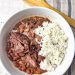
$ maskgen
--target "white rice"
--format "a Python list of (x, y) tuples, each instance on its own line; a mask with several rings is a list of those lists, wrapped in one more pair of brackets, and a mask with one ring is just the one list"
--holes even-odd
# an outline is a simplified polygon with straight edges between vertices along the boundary
[(34, 30), (37, 35), (42, 36), (42, 38), (41, 42), (38, 42), (42, 48), (41, 49), (39, 53), (39, 55), (44, 56), (45, 57), (44, 61), (41, 61), (40, 66), (40, 68), (44, 70), (51, 71), (55, 70), (57, 66), (61, 64), (64, 58), (67, 46), (68, 46), (68, 42), (67, 44), (68, 39), (64, 32), (57, 24), (57, 23), (52, 22), (54, 23), (43, 22), (42, 26), (43, 24), (43, 27), (40, 27), (40, 26)]

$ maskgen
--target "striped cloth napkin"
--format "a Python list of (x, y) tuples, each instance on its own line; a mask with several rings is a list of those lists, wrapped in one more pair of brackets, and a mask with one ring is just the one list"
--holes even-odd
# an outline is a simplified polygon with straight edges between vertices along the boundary
[(46, 0), (46, 2), (55, 8), (69, 16), (74, 19), (75, 19), (75, 0)]
[[(7, 21), (7, 19), (17, 12), (24, 9), (30, 7), (26, 4), (24, 4), (22, 0), (12, 0), (14, 1), (10, 0), (0, 0), (0, 11), (1, 9), (0, 14), (0, 31), (1, 29), (6, 21)], [(75, 19), (75, 0), (47, 0), (45, 1), (49, 3), (47, 4), (49, 4), (55, 8), (69, 16), (74, 19)], [(68, 71), (63, 75), (75, 75), (75, 59), (74, 59), (72, 64)], [(0, 75), (10, 75), (5, 69), (2, 64), (0, 60)], [(72, 28), (74, 33), (75, 35), (75, 29)]]

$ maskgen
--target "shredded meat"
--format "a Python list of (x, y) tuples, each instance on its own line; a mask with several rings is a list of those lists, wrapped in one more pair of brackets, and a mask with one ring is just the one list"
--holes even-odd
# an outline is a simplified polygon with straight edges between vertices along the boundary
[[(17, 68), (18, 68), (22, 71), (27, 72), (29, 74), (40, 74), (45, 72), (47, 72), (41, 69), (40, 68), (39, 63), (45, 59), (43, 56), (38, 55), (38, 53), (41, 49), (41, 46), (36, 42), (39, 41), (41, 41), (42, 37), (39, 36), (34, 33), (34, 29), (38, 27), (38, 26), (42, 26), (42, 22), (45, 21), (49, 21), (47, 22), (51, 21), (46, 18), (35, 16), (34, 17), (30, 17), (23, 20), (16, 24), (12, 31), (10, 32), (8, 37), (7, 40), (7, 53), (9, 58)], [(36, 40), (37, 38), (37, 41)]]

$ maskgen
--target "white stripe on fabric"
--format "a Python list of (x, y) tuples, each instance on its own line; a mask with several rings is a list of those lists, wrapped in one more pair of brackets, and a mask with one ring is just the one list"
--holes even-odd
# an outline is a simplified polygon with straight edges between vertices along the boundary
[(57, 8), (57, 0), (53, 0), (53, 4), (54, 8), (58, 9)]
[(75, 0), (71, 0), (71, 6), (72, 4), (71, 8), (72, 7), (71, 11), (72, 9), (71, 14), (72, 12), (71, 16), (74, 20), (75, 18)]
[(47, 3), (57, 9), (57, 0), (46, 0)]
[(68, 0), (61, 0), (61, 12), (66, 13), (64, 14), (68, 15)]
[(47, 0), (45, 1), (53, 7), (53, 0)]

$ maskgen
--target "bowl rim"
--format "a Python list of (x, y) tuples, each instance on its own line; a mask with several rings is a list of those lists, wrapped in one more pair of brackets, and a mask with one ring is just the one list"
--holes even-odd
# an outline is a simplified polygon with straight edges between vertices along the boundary
[[(74, 41), (74, 35), (72, 30), (68, 23), (61, 15), (54, 11), (48, 8), (43, 7), (39, 7), (35, 6), (34, 7), (30, 7), (22, 10), (16, 13), (9, 18), (6, 22), (2, 28), (0, 32), (0, 34), (1, 36), (1, 32), (2, 33), (4, 28), (6, 27), (6, 23), (9, 22), (10, 18), (11, 19), (16, 15), (27, 10), (34, 9), (40, 9), (45, 10), (43, 9), (51, 11), (57, 14), (57, 16), (58, 16), (64, 20), (68, 25), (72, 33), (73, 41)], [(68, 69), (72, 63), (74, 57), (75, 51), (74, 50), (73, 57), (72, 55), (71, 60), (68, 65), (63, 72), (63, 73), (60, 74), (63, 75)], [(12, 73), (3, 65), (5, 64), (2, 64), (8, 73), (9, 71), (10, 75)], [(75, 49), (75, 47), (75, 46), (74, 46), (73, 50), (74, 48)], [(75, 43), (75, 41), (74, 44), (73, 45), (75, 45)], [(0, 37), (0, 38), (1, 38), (2, 37)]]

